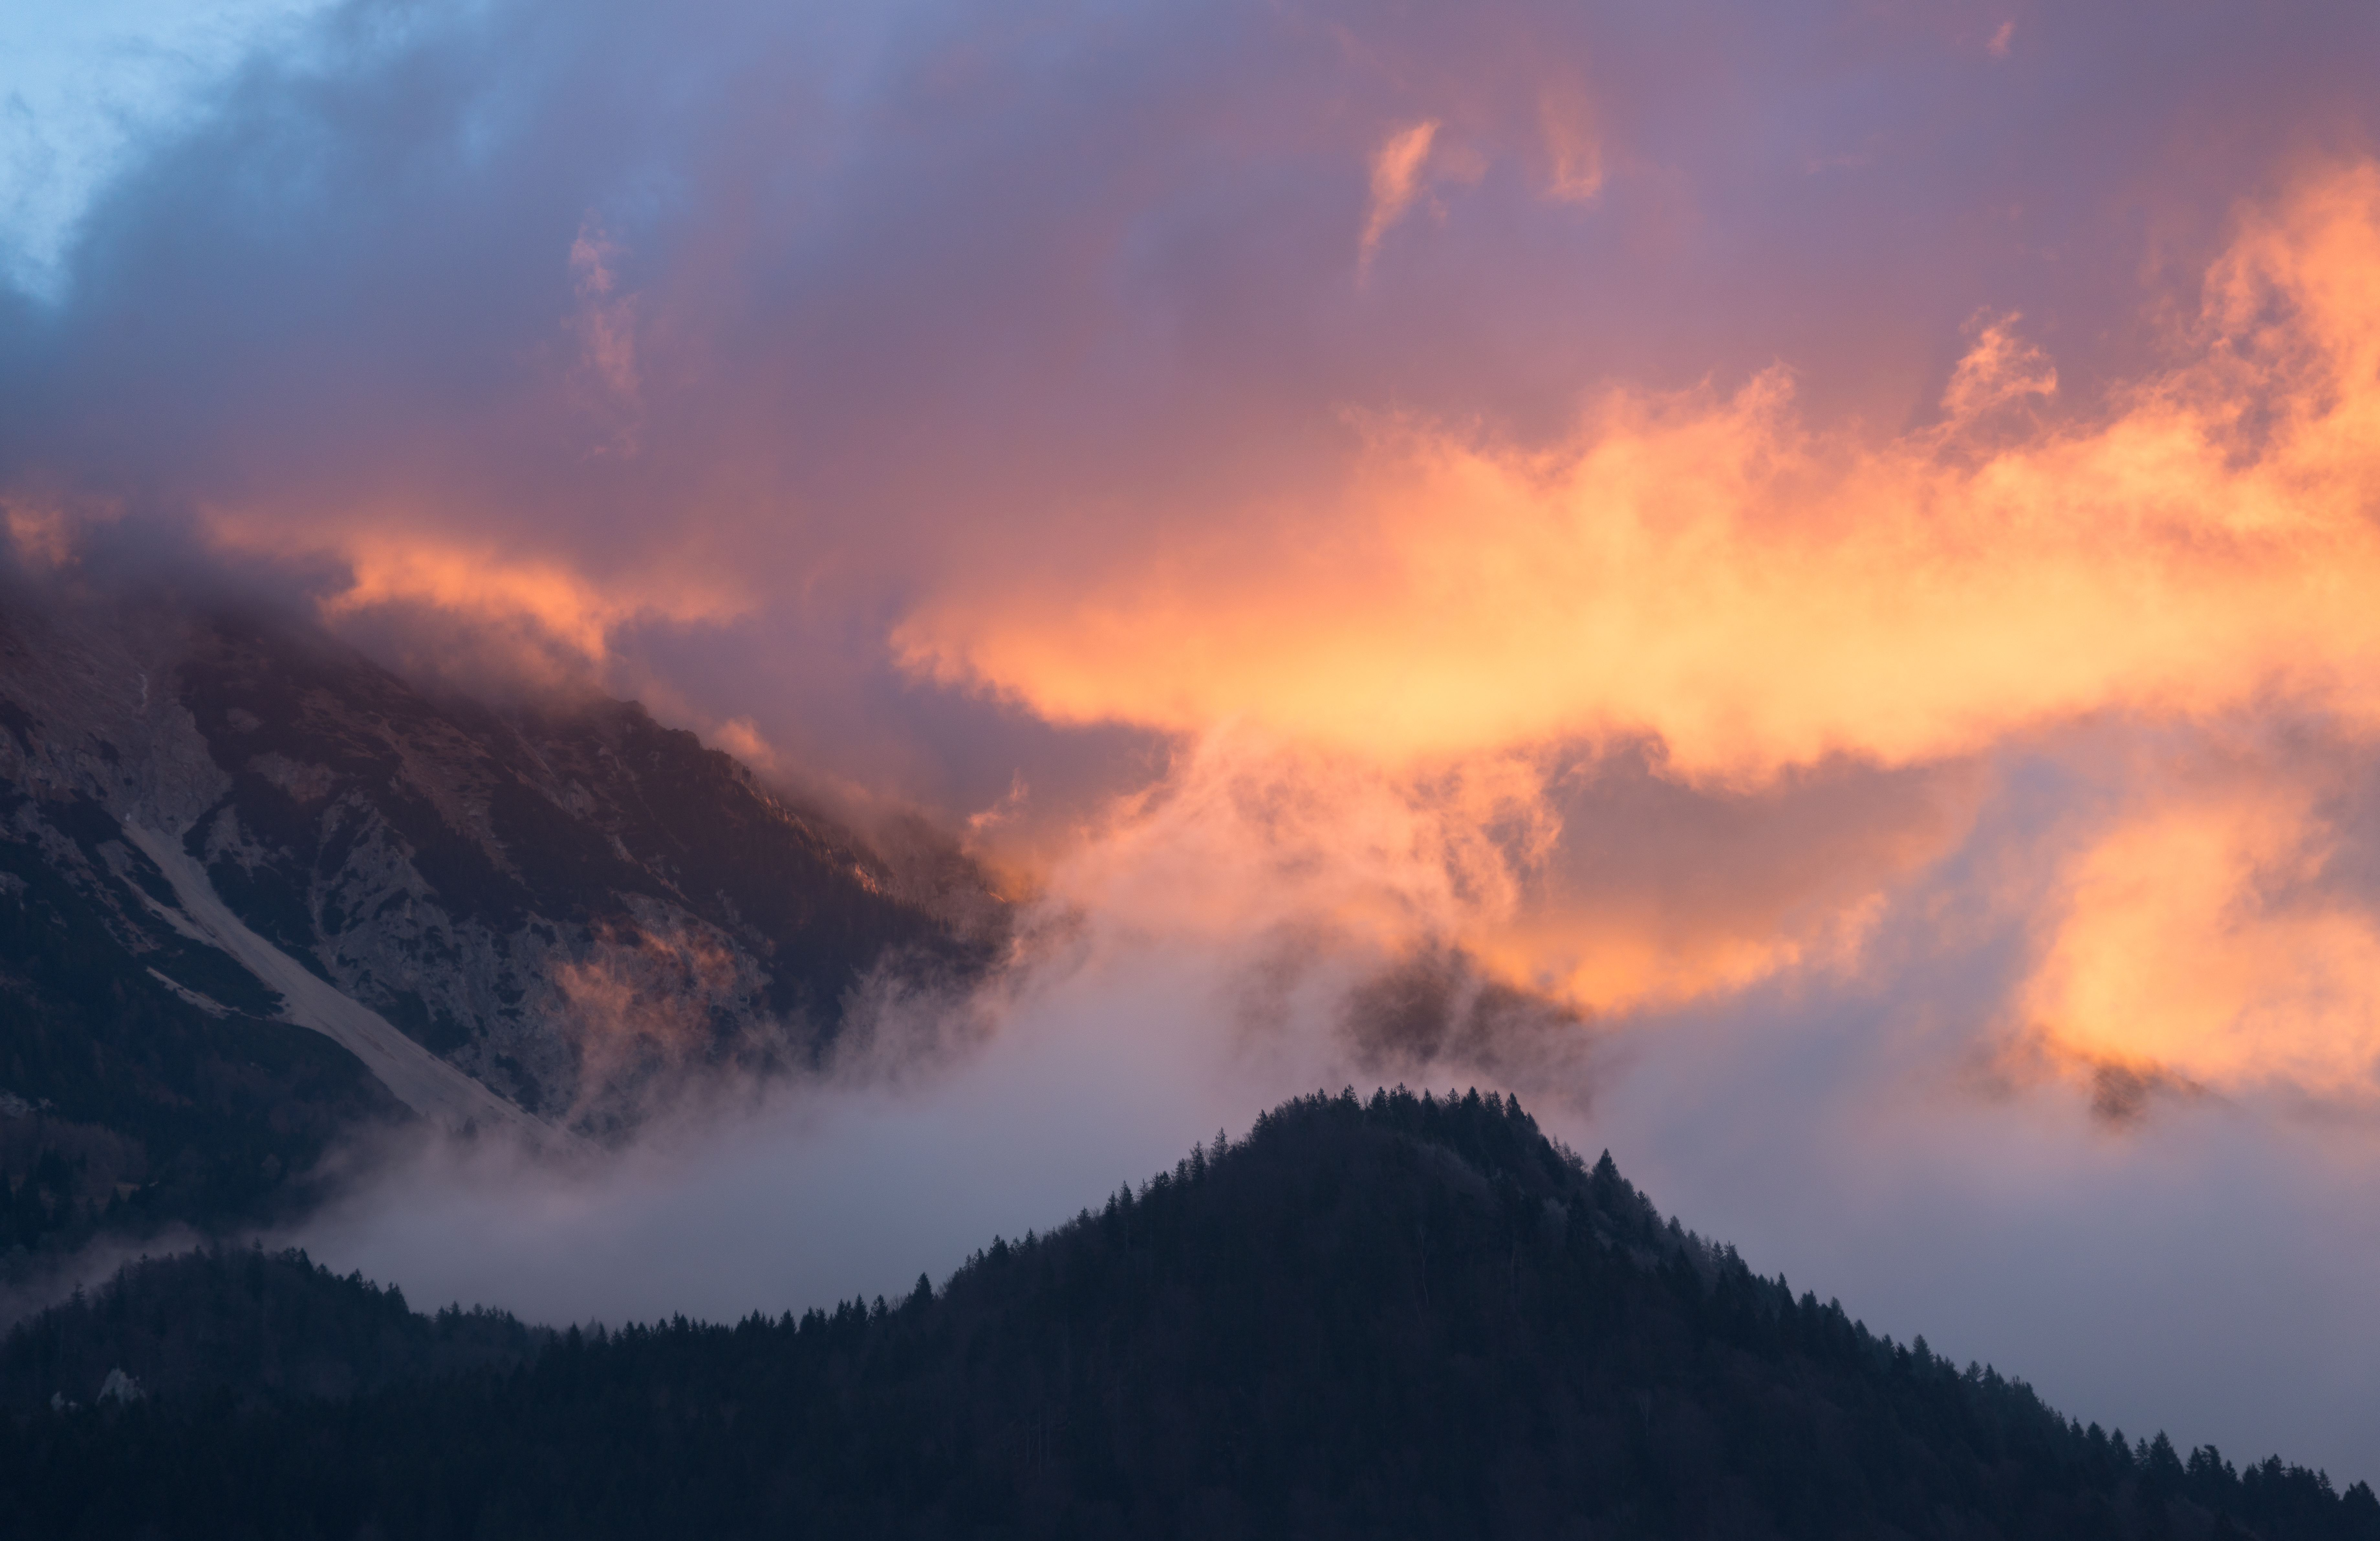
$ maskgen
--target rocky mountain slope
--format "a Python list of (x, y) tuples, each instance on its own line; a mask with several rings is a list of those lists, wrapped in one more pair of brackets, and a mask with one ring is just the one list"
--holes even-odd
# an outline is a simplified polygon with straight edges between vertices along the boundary
[[(256, 1090), (233, 1121), (308, 1132), (265, 1159), (287, 1171), (340, 1126), (409, 1110), (457, 1127), (499, 1124), (564, 1141), (623, 1130), (685, 1080), (717, 1069), (797, 1074), (825, 1064), (872, 988), (973, 977), (1002, 948), (1003, 907), (954, 849), (932, 849), (929, 879), (887, 860), (850, 830), (764, 787), (740, 764), (625, 702), (589, 697), (507, 708), (422, 692), (329, 638), (281, 621), (159, 605), (18, 602), (0, 612), (0, 1147), (16, 1195), (46, 1154), (83, 1168), (38, 1190), (48, 1210), (104, 1208), (95, 1170), (128, 1201), (178, 1141), (202, 1164), (231, 1133), (200, 1131), (243, 1076)], [(332, 1039), (346, 1054), (289, 1036), (294, 1026)]]

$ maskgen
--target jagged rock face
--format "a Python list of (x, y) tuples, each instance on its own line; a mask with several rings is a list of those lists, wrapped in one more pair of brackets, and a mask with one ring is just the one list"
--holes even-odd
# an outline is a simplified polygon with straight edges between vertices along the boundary
[(315, 1189), (305, 1178), (334, 1141), (404, 1110), (361, 1063), (329, 1038), (280, 1020), (281, 998), (187, 925), (162, 874), (127, 838), (126, 819), (158, 828), (189, 823), (230, 785), (155, 666), (181, 640), (178, 629), (124, 618), (105, 627), (38, 625), (16, 606), (0, 606), (0, 1280), (44, 1248), (70, 1246), (97, 1228), (265, 1221), (302, 1207)]
[(178, 672), (179, 691), (229, 785), (185, 836), (226, 900), (256, 928), (424, 1043), (532, 1110), (566, 1121), (615, 1119), (660, 1078), (691, 1064), (730, 1060), (765, 1068), (812, 1063), (834, 1039), (849, 992), (878, 967), (967, 969), (981, 951), (894, 892), (892, 872), (844, 831), (771, 797), (738, 763), (625, 703), (605, 700), (503, 714), (468, 702), (433, 702), (354, 656), (297, 648), (255, 628), (215, 627)]
[(0, 683), (0, 770), (16, 800), (7, 833), (104, 896), (126, 936), (143, 919), (144, 862), (122, 842), (62, 836), (68, 810), (140, 822), (178, 839), (242, 923), (433, 1051), (540, 1117), (596, 1133), (627, 1123), (683, 1076), (720, 1064), (769, 1072), (817, 1066), (837, 1040), (855, 992), (887, 972), (961, 977), (985, 966), (998, 945), (998, 906), (965, 865), (942, 861), (940, 881), (965, 889), (978, 924), (958, 927), (851, 832), (763, 789), (741, 765), (624, 701), (589, 699), (505, 710), (420, 692), (345, 648), (264, 624), (216, 617), (130, 636), (18, 626)]

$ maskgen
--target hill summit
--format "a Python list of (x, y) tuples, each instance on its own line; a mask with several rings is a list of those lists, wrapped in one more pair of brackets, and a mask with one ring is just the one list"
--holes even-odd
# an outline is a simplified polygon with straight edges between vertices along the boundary
[(1893, 1341), (1663, 1218), (1605, 1156), (1591, 1166), (1546, 1137), (1512, 1098), (1397, 1091), (1297, 1098), (1045, 1234), (994, 1240), (936, 1290), (719, 1327), (679, 1320), (613, 1332), (569, 1329), (532, 1357), (400, 1384), (343, 1401), (120, 1400), (0, 1422), (0, 1478), (24, 1535), (596, 1536), (812, 1535), (846, 1536), (2380, 1537), (2380, 1499), (2276, 1458), (2239, 1470), (2216, 1453), (2078, 1424), (2046, 1406), (2022, 1381)]

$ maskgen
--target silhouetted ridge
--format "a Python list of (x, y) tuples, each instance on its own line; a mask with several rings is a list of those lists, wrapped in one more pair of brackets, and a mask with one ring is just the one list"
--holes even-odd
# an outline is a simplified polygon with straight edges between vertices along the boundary
[(2275, 1460), (2240, 1473), (2218, 1457), (2072, 1425), (2016, 1380), (1895, 1343), (1662, 1218), (1605, 1156), (1589, 1168), (1504, 1098), (1395, 1093), (1293, 1100), (1046, 1234), (995, 1240), (935, 1292), (924, 1277), (906, 1296), (716, 1328), (678, 1320), (612, 1333), (570, 1331), (524, 1365), (402, 1385), (341, 1404), (211, 1419), (148, 1402), (15, 1421), (0, 1436), (0, 1477), (40, 1534), (324, 1535), (1532, 1536), (2380, 1537), (2380, 1500)]
[(349, 1396), (394, 1382), (489, 1364), (513, 1365), (532, 1354), (551, 1334), (486, 1308), (413, 1313), (396, 1287), (381, 1288), (355, 1274), (339, 1278), (298, 1251), (209, 1249), (127, 1264), (96, 1292), (81, 1293), (13, 1328), (0, 1342), (0, 1407), (18, 1414), (61, 1401), (96, 1402), (113, 1376), (127, 1377), (117, 1396), (228, 1399), (240, 1403)]

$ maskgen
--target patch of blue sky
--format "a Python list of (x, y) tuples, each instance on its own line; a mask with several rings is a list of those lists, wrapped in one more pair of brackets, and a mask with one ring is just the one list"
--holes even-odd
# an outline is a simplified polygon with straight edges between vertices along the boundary
[(262, 51), (297, 46), (306, 22), (331, 7), (331, 0), (18, 0), (0, 6), (0, 280), (43, 299), (56, 299), (67, 283), (75, 232), (96, 195), (144, 141), (186, 121), (242, 63)]

